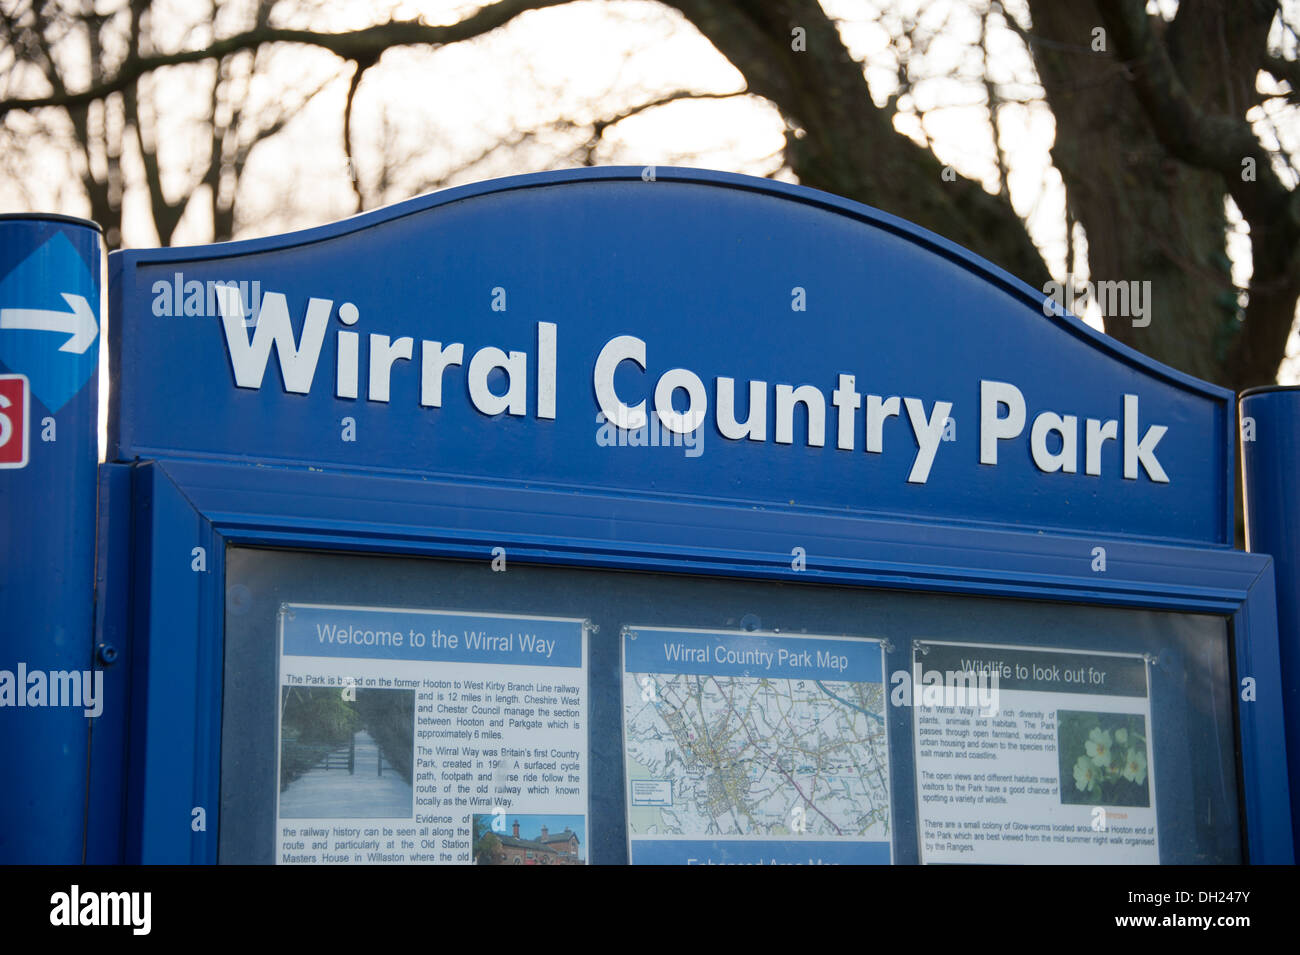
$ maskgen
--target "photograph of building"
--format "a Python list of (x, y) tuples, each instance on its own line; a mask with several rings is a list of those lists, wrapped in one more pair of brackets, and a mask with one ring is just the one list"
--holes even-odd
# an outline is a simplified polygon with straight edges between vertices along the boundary
[[(522, 830), (519, 818), (513, 818), (508, 833), (492, 831), (493, 823), (502, 817), (484, 814), (474, 816), (474, 847), (475, 863), (481, 865), (585, 865), (580, 836), (570, 825), (565, 825), (563, 830), (553, 831), (543, 822), (538, 829)], [(530, 823), (546, 817), (523, 817)], [(524, 833), (532, 833), (530, 838)]]

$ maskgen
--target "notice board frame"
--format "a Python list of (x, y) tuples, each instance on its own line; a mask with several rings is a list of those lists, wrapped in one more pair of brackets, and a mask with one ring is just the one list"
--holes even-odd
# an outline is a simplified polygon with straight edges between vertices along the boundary
[[(1292, 862), (1294, 854), (1283, 738), (1272, 559), (1232, 551), (1235, 429), (1232, 393), (1160, 365), (1090, 328), (1007, 273), (949, 241), (880, 211), (808, 188), (707, 170), (606, 167), (535, 174), (448, 189), (304, 232), (190, 249), (126, 250), (110, 256), (110, 461), (100, 478), (97, 628), (107, 707), (93, 728), (87, 862), (215, 862), (217, 845), (226, 545), (486, 560), (501, 546), (513, 562), (1018, 598), (1225, 615), (1230, 621), (1235, 683), (1253, 677), (1255, 701), (1236, 700), (1240, 791), (1248, 862)], [(759, 339), (780, 327), (827, 332), (826, 316), (852, 313), (873, 284), (907, 294), (894, 305), (918, 312), (931, 339), (954, 343), (931, 371), (929, 391), (948, 393), (944, 370), (967, 382), (999, 374), (1065, 400), (1063, 371), (1087, 368), (1087, 383), (1110, 391), (1087, 406), (1113, 416), (1117, 395), (1140, 390), (1150, 419), (1182, 422), (1161, 448), (1180, 465), (1178, 496), (1153, 497), (1154, 484), (1102, 477), (1090, 512), (1065, 484), (1047, 485), (1024, 457), (1017, 471), (950, 472), (928, 498), (905, 497), (903, 479), (880, 482), (866, 512), (857, 473), (846, 458), (826, 464), (837, 477), (796, 506), (784, 483), (706, 498), (747, 459), (747, 475), (778, 474), (740, 445), (672, 472), (673, 481), (645, 482), (632, 457), (600, 459), (618, 480), (594, 488), (589, 395), (564, 391), (558, 418), (528, 422), (496, 446), (449, 406), (443, 420), (465, 422), (460, 445), (422, 447), (416, 470), (386, 470), (383, 456), (344, 457), (315, 443), (339, 421), (329, 389), (309, 395), (232, 386), (214, 323), (161, 318), (157, 289), (249, 276), (302, 302), (319, 295), (362, 303), (366, 316), (400, 314), (399, 333), (431, 328), (420, 293), (463, 319), (464, 275), (488, 288), (501, 264), (525, 263), (511, 284), (519, 322), (584, 319), (592, 353), (601, 315), (622, 313), (631, 286), (653, 307), (614, 331), (668, 334), (693, 318), (659, 303), (665, 274), (644, 267), (647, 229), (702, 288), (729, 293), (712, 304)], [(806, 275), (823, 274), (819, 301), (841, 303), (788, 325), (788, 288), (761, 271), (801, 253)], [(413, 403), (348, 405), (365, 434), (410, 446), (423, 410)], [(993, 331), (1030, 333), (1054, 360), (1031, 366), (1001, 363)], [(772, 353), (820, 358), (823, 336), (766, 337)], [(576, 311), (555, 296), (583, 284), (610, 308)], [(719, 334), (694, 343), (701, 368), (725, 369)], [(387, 277), (398, 260), (425, 255), (404, 281), (352, 282), (352, 274)], [(752, 377), (787, 380), (784, 368), (749, 357)], [(981, 366), (965, 346), (992, 340)], [(551, 472), (527, 472), (530, 457), (551, 461)], [(846, 263), (826, 246), (832, 239), (853, 253)], [(780, 292), (758, 309), (753, 290)], [(686, 240), (704, 232), (713, 244), (696, 249)], [(1106, 550), (1105, 572), (1092, 568), (1098, 546)], [(793, 548), (803, 548), (807, 567), (792, 567)], [(895, 355), (911, 355), (911, 342), (894, 340)], [(511, 471), (484, 463), (494, 450)], [(825, 263), (852, 266), (825, 276)]]
[[(338, 551), (491, 561), (493, 548), (503, 547), (514, 562), (1029, 599), (1226, 615), (1230, 625), (1246, 860), (1256, 864), (1294, 862), (1286, 767), (1272, 756), (1284, 746), (1272, 558), (1224, 549), (1150, 543), (1119, 537), (1055, 534), (649, 498), (415, 479), (383, 475), (178, 459), (158, 459), (101, 467), (97, 625), (105, 677), (105, 709), (93, 731), (86, 862), (212, 864), (217, 861), (225, 590), (224, 555), (227, 545)], [(1094, 547), (1106, 548), (1106, 572), (1092, 571)], [(1241, 702), (1240, 683), (1254, 678), (1254, 701)], [(798, 571), (791, 566), (793, 548), (804, 548), (806, 565)]]

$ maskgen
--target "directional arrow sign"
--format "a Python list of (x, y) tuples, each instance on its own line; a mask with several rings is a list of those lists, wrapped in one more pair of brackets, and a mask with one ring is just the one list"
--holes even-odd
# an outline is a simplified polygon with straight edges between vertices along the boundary
[(99, 315), (100, 291), (94, 277), (97, 264), (86, 257), (85, 250), (73, 244), (66, 229), (50, 225), (48, 237), (17, 262), (12, 260), (22, 254), (16, 247), (0, 249), (0, 370), (27, 375), (31, 396), (51, 413), (57, 413), (94, 376), (98, 363), (101, 332)]
[(92, 309), (84, 296), (67, 293), (60, 294), (71, 307), (72, 312), (37, 309), (13, 308), (0, 309), (0, 329), (48, 331), (66, 333), (72, 335), (60, 346), (59, 351), (81, 354), (85, 352), (95, 340), (98, 330), (97, 323)]

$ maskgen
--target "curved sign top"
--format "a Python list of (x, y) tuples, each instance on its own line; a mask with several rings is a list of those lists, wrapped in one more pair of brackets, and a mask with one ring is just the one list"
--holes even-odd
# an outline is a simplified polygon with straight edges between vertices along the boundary
[(317, 229), (272, 238), (191, 248), (120, 252), (112, 255), (113, 454), (117, 459), (197, 457), (403, 474), (637, 496), (664, 495), (766, 508), (799, 509), (1228, 545), (1232, 539), (1232, 394), (1147, 360), (1067, 315), (1050, 314), (1043, 295), (946, 240), (878, 211), (814, 190), (718, 172), (658, 167), (589, 169), (529, 175), (446, 190)]

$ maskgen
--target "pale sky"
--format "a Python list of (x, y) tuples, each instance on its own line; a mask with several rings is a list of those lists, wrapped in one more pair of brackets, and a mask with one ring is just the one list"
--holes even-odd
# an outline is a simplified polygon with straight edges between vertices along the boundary
[[(563, 121), (586, 122), (678, 89), (715, 93), (740, 91), (743, 78), (679, 13), (649, 0), (575, 3), (528, 13), (487, 37), (434, 50), (410, 48), (391, 51), (367, 72), (357, 94), (353, 119), (356, 171), (372, 204), (384, 204), (444, 185), (577, 164), (583, 134)], [(900, 101), (896, 129), (931, 146), (939, 159), (996, 190), (996, 153), (984, 102), (978, 16), (967, 0), (822, 0), (853, 55), (864, 62), (873, 97), (879, 105), (897, 90), (897, 45), (904, 16), (934, 34), (925, 51), (912, 50), (913, 74), (923, 76)], [(293, 112), (283, 131), (255, 147), (240, 185), (237, 232), (240, 238), (279, 233), (336, 220), (357, 211), (342, 145), (342, 111), (351, 68), (324, 50), (283, 46), (263, 53), (261, 68), (241, 92), (240, 102), (250, 114), (280, 106)], [(795, 180), (781, 158), (783, 123), (773, 107), (754, 96), (672, 103), (638, 115), (609, 129), (594, 156), (600, 164), (690, 165)], [(1000, 112), (1001, 144), (1008, 158), (1010, 195), (1056, 279), (1066, 274), (1064, 187), (1049, 158), (1054, 126), (1024, 44), (1002, 26), (990, 33), (991, 75), (1008, 104)], [(167, 196), (184, 195), (197, 177), (191, 159), (206, 133), (201, 121), (210, 90), (212, 67), (199, 65), (162, 70), (148, 86), (159, 120), (159, 149)], [(67, 153), (36, 134), (26, 155), (8, 157), (0, 188), (0, 210), (33, 208), (87, 216), (90, 208), (75, 186)], [(201, 45), (212, 35), (207, 2), (160, 0), (154, 5), (157, 43), (166, 50)], [(325, 30), (356, 28), (385, 18), (382, 5), (354, 0), (325, 1), (277, 16), (280, 25)], [(127, 144), (124, 242), (136, 247), (156, 245), (138, 153)], [(186, 211), (172, 244), (201, 244), (212, 239), (208, 203), (201, 193)], [(1300, 149), (1300, 110), (1292, 108), (1277, 117), (1251, 116), (1266, 144), (1278, 135), (1291, 151)], [(429, 23), (458, 21), (476, 5), (430, 1), (392, 5), (394, 17), (422, 16)], [(1242, 225), (1228, 246), (1238, 285), (1249, 280), (1248, 239)], [(222, 5), (215, 28), (224, 35), (246, 26), (247, 2)], [(1293, 332), (1282, 380), (1300, 383), (1300, 340)], [(537, 133), (516, 146), (491, 150), (524, 131)], [(1009, 0), (1003, 6), (1026, 22), (1022, 0)], [(1094, 304), (1081, 317), (1101, 328)], [(1075, 246), (1086, 251), (1086, 238), (1078, 228)], [(390, 185), (381, 197), (376, 186), (386, 175)], [(10, 88), (24, 78), (11, 76), (0, 84)]]

